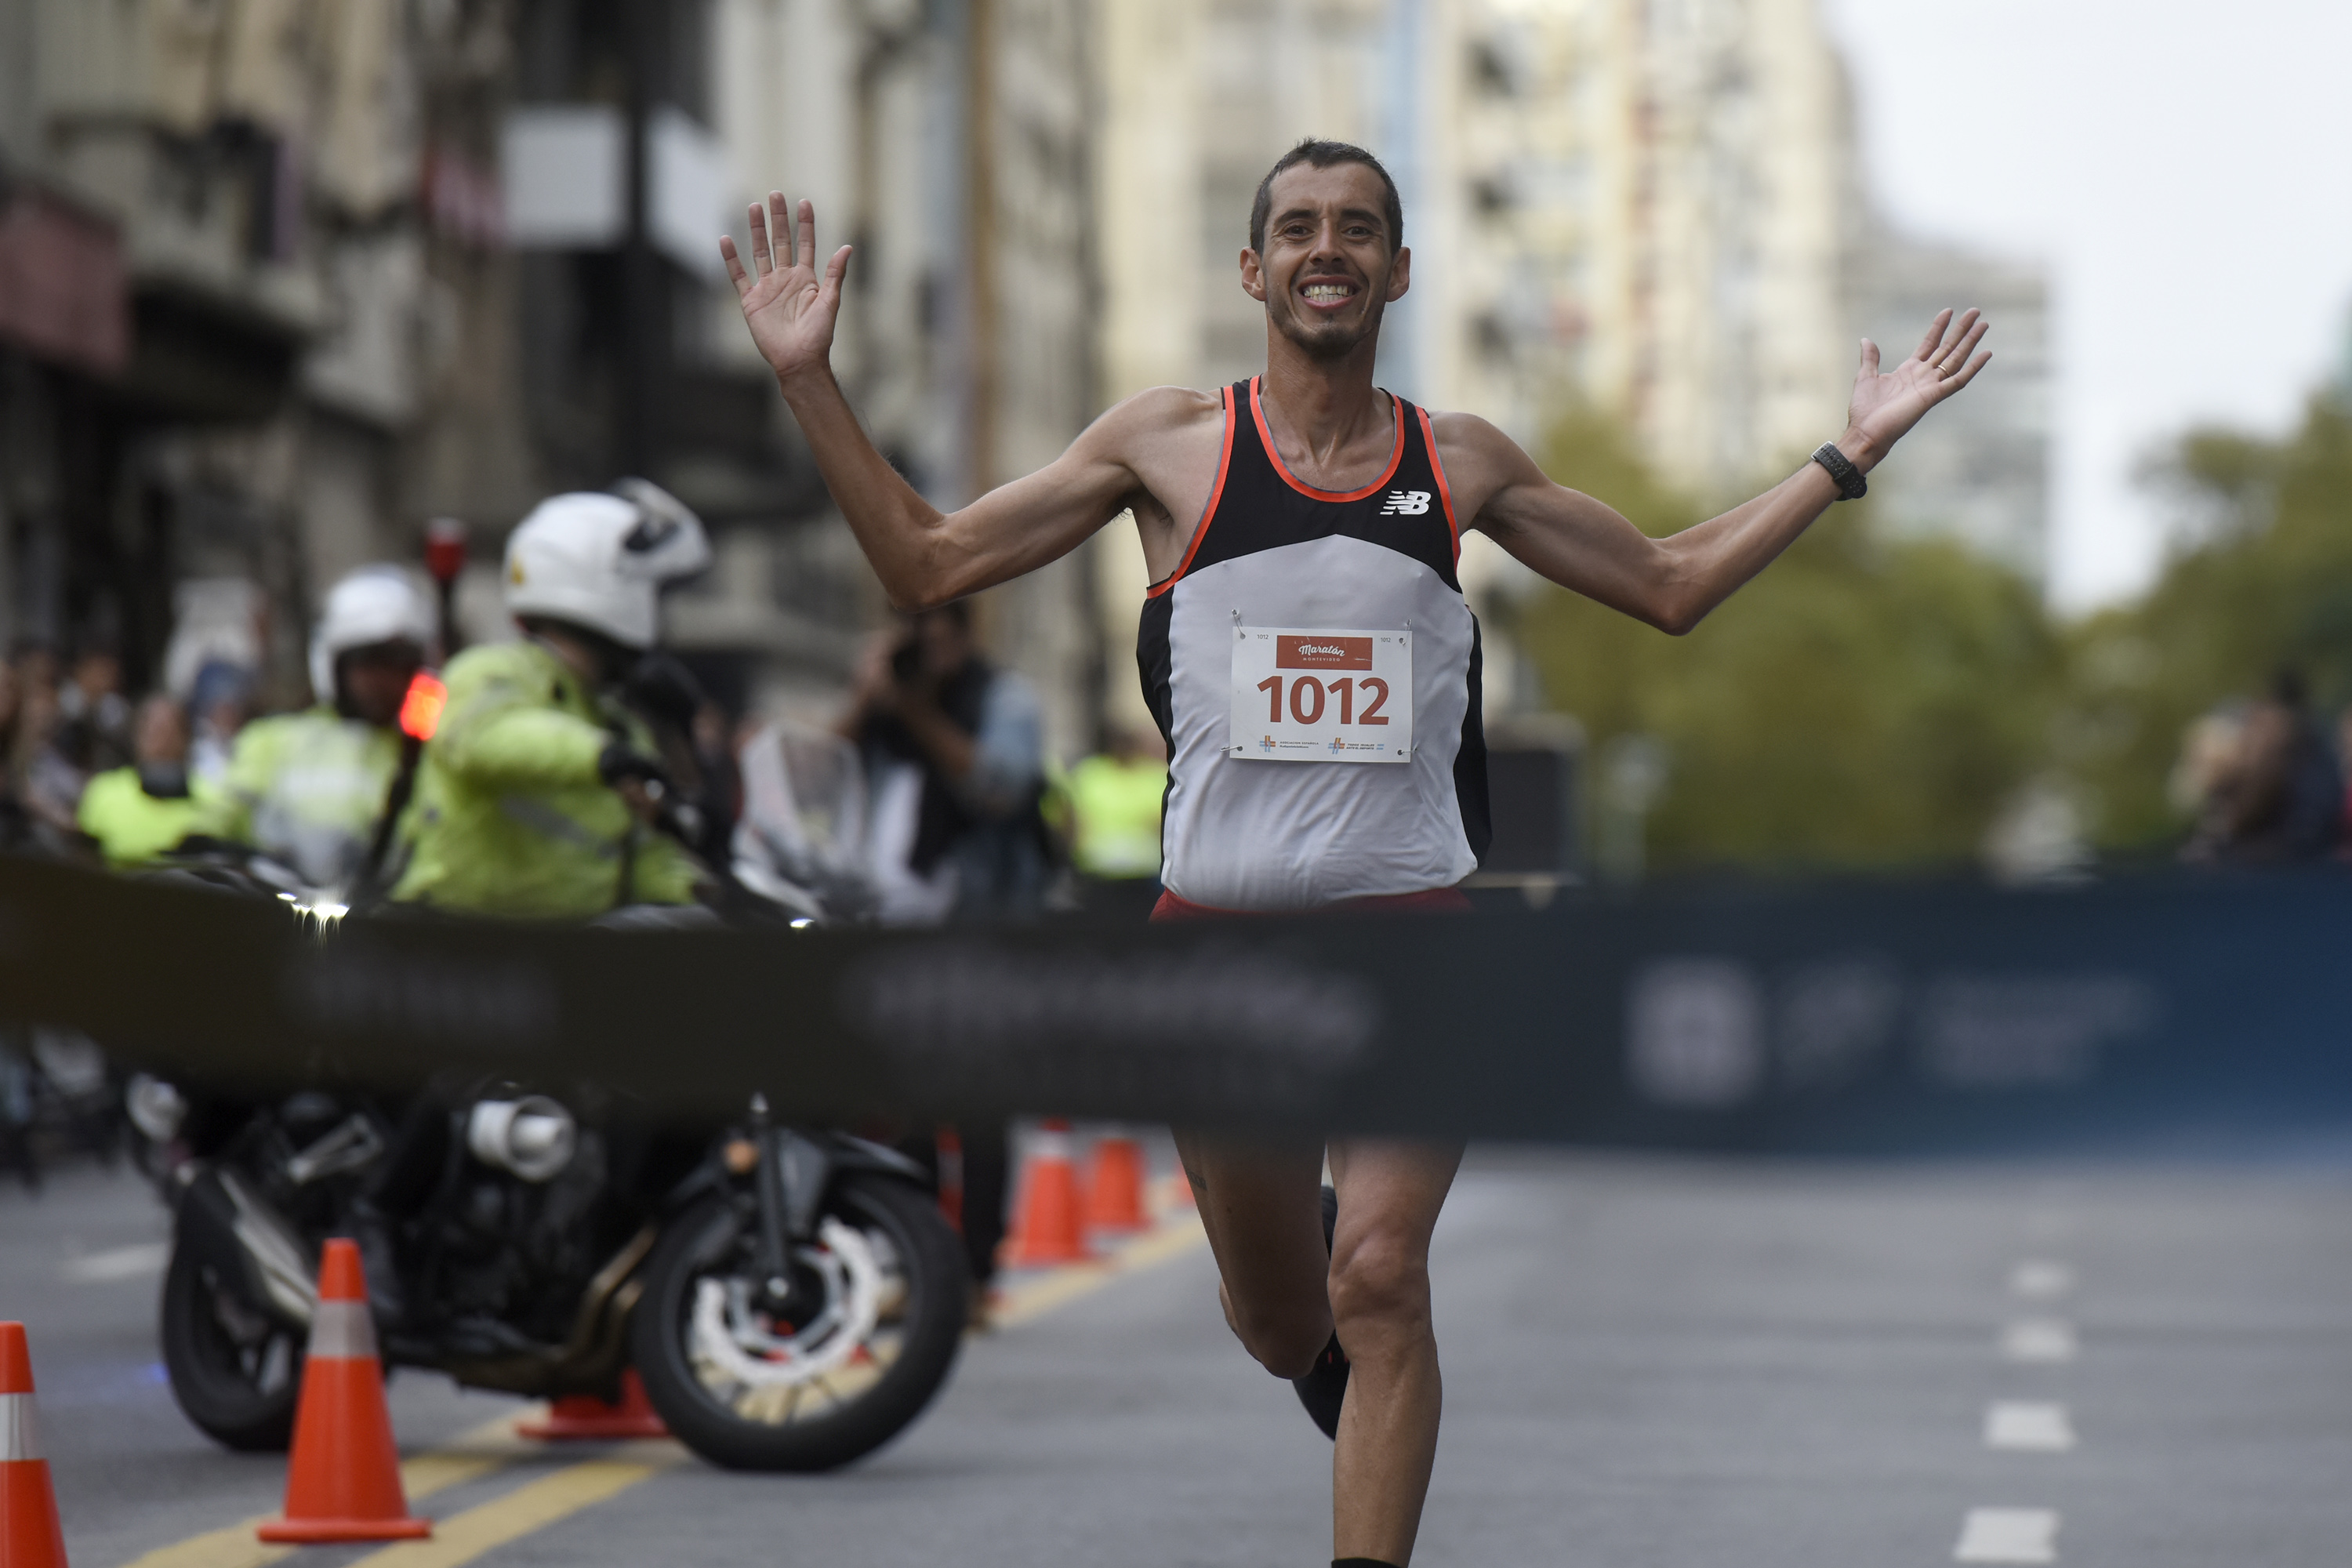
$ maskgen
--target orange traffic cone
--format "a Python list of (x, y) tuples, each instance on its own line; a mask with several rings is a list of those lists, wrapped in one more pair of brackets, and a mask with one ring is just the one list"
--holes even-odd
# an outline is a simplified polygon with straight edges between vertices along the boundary
[(1043, 1121), (1024, 1159), (1011, 1247), (1011, 1264), (1017, 1268), (1085, 1261), (1092, 1258), (1081, 1228), (1082, 1205), (1072, 1158), (1068, 1122), (1058, 1119)]
[(353, 1241), (338, 1237), (326, 1242), (295, 1425), (283, 1520), (259, 1525), (258, 1537), (268, 1542), (323, 1542), (416, 1538), (431, 1534), (431, 1521), (409, 1516), (403, 1489), (360, 1256)]
[(1092, 1152), (1086, 1184), (1087, 1225), (1093, 1228), (1118, 1232), (1132, 1232), (1150, 1228), (1143, 1199), (1143, 1154), (1136, 1140), (1119, 1134), (1097, 1138)]
[(26, 1333), (21, 1321), (0, 1322), (0, 1568), (66, 1568), (67, 1561), (49, 1468), (40, 1447)]
[(546, 1417), (520, 1423), (515, 1429), (520, 1436), (543, 1440), (627, 1439), (667, 1437), (668, 1429), (650, 1405), (639, 1375), (633, 1367), (623, 1373), (621, 1400), (612, 1403), (589, 1395), (573, 1395), (554, 1400)]

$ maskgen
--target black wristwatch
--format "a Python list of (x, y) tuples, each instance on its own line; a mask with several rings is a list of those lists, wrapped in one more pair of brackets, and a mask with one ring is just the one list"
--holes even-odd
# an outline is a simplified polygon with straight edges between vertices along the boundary
[(1843, 500), (1859, 500), (1867, 493), (1867, 479), (1834, 443), (1825, 443), (1811, 455), (1811, 460), (1821, 465), (1833, 479)]

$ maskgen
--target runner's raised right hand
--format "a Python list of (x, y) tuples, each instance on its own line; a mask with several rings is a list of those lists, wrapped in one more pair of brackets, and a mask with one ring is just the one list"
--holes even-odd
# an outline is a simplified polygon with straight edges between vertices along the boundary
[[(830, 258), (821, 279), (815, 269), (814, 208), (810, 200), (799, 201), (795, 220), (782, 192), (771, 192), (764, 210), (758, 204), (748, 208), (752, 265), (748, 271), (730, 236), (721, 236), (719, 247), (755, 344), (781, 381), (826, 367), (851, 247), (844, 246)], [(778, 243), (772, 252), (771, 232)]]

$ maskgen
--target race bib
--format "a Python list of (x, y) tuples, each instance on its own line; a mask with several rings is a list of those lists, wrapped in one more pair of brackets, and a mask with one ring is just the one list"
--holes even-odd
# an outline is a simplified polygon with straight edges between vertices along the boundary
[(1398, 763), (1409, 760), (1412, 744), (1412, 688), (1409, 631), (1333, 631), (1238, 626), (1234, 628), (1229, 756), (1294, 762)]

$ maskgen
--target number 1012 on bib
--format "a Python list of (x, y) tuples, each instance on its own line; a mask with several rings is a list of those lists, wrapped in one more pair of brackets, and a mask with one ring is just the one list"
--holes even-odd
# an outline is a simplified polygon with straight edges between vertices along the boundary
[(1234, 632), (1228, 755), (1282, 762), (1401, 763), (1409, 760), (1412, 744), (1411, 632), (1396, 630), (1324, 630), (1236, 626)]

